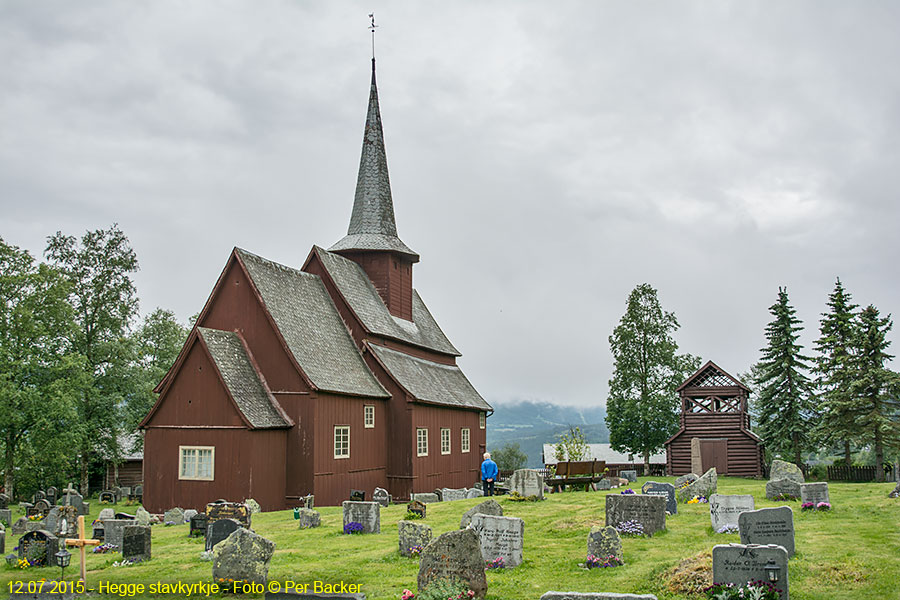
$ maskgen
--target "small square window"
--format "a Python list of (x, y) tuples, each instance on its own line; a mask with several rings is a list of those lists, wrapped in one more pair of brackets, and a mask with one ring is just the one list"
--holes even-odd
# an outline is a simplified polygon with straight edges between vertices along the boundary
[(448, 428), (441, 428), (441, 455), (451, 454), (451, 430)]
[(186, 480), (199, 480), (212, 481), (214, 478), (214, 447), (179, 446), (180, 462), (180, 466), (179, 479)]
[(461, 428), (461, 452), (466, 453), (470, 452), (470, 428)]
[(375, 428), (375, 405), (364, 405), (364, 428)]
[(417, 443), (417, 456), (428, 456), (428, 432), (427, 428), (417, 428), (417, 437), (416, 435)]
[(339, 459), (350, 458), (350, 426), (342, 425), (338, 425), (334, 427), (334, 458)]
[(485, 429), (486, 425), (486, 413), (480, 411), (479, 416), (479, 428), (481, 429)]

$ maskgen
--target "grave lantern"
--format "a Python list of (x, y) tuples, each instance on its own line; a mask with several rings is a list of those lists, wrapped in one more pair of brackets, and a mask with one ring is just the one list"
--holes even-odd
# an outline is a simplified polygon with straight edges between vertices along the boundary
[(779, 568), (774, 559), (770, 558), (764, 567), (764, 569), (767, 575), (769, 582), (773, 584), (777, 583), (779, 579), (780, 568)]
[(69, 566), (71, 557), (71, 553), (64, 549), (63, 549), (55, 554), (57, 564), (61, 569), (61, 581), (64, 580), (64, 569)]

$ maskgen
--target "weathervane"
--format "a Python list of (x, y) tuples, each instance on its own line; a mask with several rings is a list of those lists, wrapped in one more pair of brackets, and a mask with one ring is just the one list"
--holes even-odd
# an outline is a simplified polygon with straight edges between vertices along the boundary
[(375, 56), (375, 29), (378, 27), (375, 22), (374, 12), (368, 15), (370, 19), (370, 24), (369, 29), (372, 35), (372, 58), (374, 62)]

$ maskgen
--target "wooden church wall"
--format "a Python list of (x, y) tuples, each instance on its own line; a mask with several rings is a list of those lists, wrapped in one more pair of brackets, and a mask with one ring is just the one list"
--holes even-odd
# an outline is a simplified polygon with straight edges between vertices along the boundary
[(667, 453), (670, 475), (680, 475), (691, 472), (691, 439), (695, 437), (703, 439), (728, 439), (727, 452), (727, 472), (722, 474), (753, 477), (762, 474), (757, 471), (760, 463), (758, 443), (740, 430), (744, 415), (740, 413), (719, 413), (715, 414), (701, 413), (682, 415), (684, 431), (669, 444)]
[[(416, 403), (413, 407), (411, 424), (413, 459), (413, 492), (431, 492), (438, 487), (450, 487), (455, 488), (470, 487), (480, 479), (480, 466), (482, 459), (480, 448), (485, 442), (485, 430), (479, 429), (478, 411), (453, 409)], [(428, 432), (428, 455), (421, 457), (416, 454), (416, 428), (426, 428)], [(441, 443), (440, 432), (442, 428), (450, 428), (451, 452), (446, 455), (441, 454)], [(461, 453), (461, 428), (468, 428), (470, 432), (470, 448), (468, 453)]]

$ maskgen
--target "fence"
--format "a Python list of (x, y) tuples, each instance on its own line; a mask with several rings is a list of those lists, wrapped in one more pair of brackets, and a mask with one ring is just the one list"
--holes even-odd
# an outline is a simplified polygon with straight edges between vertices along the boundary
[[(857, 466), (833, 465), (827, 467), (827, 480), (832, 481), (865, 482), (876, 480), (876, 466)], [(892, 465), (885, 465), (884, 473), (886, 481), (891, 481), (895, 480)]]

